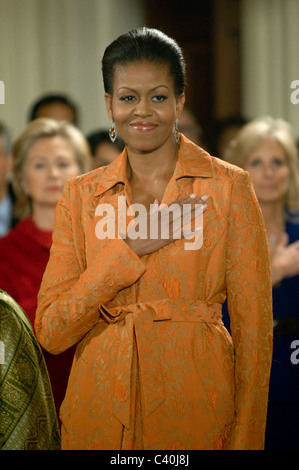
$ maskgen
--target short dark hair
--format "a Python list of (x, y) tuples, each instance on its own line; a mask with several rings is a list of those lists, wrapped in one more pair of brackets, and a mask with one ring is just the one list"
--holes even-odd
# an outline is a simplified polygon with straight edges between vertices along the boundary
[(33, 104), (29, 112), (28, 122), (30, 122), (38, 118), (38, 112), (41, 107), (47, 105), (58, 103), (68, 106), (72, 110), (74, 114), (74, 124), (77, 125), (79, 120), (78, 115), (78, 107), (67, 95), (63, 94), (49, 94), (41, 97)]
[(113, 89), (113, 82), (115, 67), (118, 65), (127, 65), (133, 63), (147, 61), (160, 64), (167, 64), (174, 81), (175, 94), (178, 96), (185, 92), (186, 80), (186, 66), (182, 50), (176, 41), (157, 29), (143, 27), (128, 32), (120, 36), (107, 47), (102, 58), (102, 69), (104, 86), (105, 92), (112, 95)]

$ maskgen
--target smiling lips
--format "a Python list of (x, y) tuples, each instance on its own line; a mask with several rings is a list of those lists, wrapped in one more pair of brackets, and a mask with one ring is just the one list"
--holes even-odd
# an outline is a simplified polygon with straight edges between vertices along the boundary
[(131, 127), (135, 130), (142, 132), (146, 132), (154, 130), (157, 126), (156, 124), (149, 122), (133, 122), (132, 124), (131, 122)]

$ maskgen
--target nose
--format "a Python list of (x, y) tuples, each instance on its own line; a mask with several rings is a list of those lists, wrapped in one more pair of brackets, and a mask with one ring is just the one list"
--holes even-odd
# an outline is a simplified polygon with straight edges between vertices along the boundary
[(263, 169), (265, 171), (263, 171), (265, 176), (268, 177), (272, 177), (274, 174), (274, 168), (270, 165), (265, 165)]
[(59, 167), (58, 169), (57, 165), (50, 165), (48, 169), (48, 173), (49, 177), (53, 178), (57, 178), (59, 175)]
[(145, 117), (146, 117), (152, 114), (151, 109), (149, 101), (145, 98), (144, 99), (140, 99), (137, 103), (135, 107), (134, 112), (136, 116)]

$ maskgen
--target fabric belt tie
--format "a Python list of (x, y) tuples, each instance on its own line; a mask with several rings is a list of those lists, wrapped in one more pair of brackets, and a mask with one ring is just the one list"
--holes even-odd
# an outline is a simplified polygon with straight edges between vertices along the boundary
[(168, 321), (183, 322), (205, 322), (211, 324), (222, 324), (222, 303), (209, 303), (205, 301), (178, 301), (174, 302), (169, 298), (146, 303), (139, 303), (123, 306), (108, 308), (103, 305), (98, 306), (101, 316), (100, 321), (105, 321), (119, 327), (115, 333), (118, 337), (118, 343), (115, 386), (113, 401), (114, 414), (126, 428), (130, 429), (131, 384), (132, 364), (135, 338), (138, 357), (141, 389), (145, 416), (149, 415), (162, 404), (166, 397), (164, 383), (160, 344), (157, 338), (154, 322)]

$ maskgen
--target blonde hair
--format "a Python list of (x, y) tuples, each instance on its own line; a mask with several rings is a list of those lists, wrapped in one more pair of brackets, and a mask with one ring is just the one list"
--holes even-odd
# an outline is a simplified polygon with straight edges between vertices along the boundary
[(43, 138), (60, 137), (64, 138), (72, 147), (81, 173), (85, 173), (90, 171), (90, 165), (91, 159), (89, 146), (83, 134), (73, 125), (65, 121), (57, 121), (53, 119), (45, 118), (40, 118), (31, 122), (26, 128), (13, 145), (12, 151), (14, 163), (13, 170), (13, 187), (16, 199), (14, 206), (14, 212), (17, 218), (24, 219), (32, 214), (32, 210), (30, 197), (26, 195), (21, 184), (23, 173), (29, 150), (35, 142)]
[(244, 169), (246, 159), (250, 153), (264, 141), (268, 139), (273, 139), (281, 145), (285, 153), (290, 171), (290, 182), (285, 201), (286, 208), (291, 212), (296, 212), (299, 208), (299, 156), (295, 138), (293, 134), (292, 128), (289, 123), (281, 119), (273, 119), (272, 117), (266, 116), (266, 117), (255, 119), (243, 126), (236, 136), (230, 143), (224, 155), (225, 160)]

